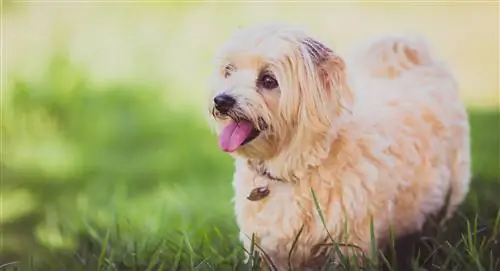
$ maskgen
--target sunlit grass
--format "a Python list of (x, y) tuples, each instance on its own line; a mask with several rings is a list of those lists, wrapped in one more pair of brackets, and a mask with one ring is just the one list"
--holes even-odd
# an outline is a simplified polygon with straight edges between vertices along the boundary
[[(148, 266), (169, 271), (171, 266), (180, 266), (181, 270), (230, 268), (242, 265), (243, 250), (240, 245), (231, 205), (231, 159), (217, 149), (215, 138), (200, 118), (192, 114), (188, 107), (181, 112), (169, 110), (158, 97), (164, 96), (161, 90), (147, 87), (117, 86), (90, 92), (84, 84), (75, 84), (68, 95), (63, 91), (67, 85), (64, 81), (51, 80), (46, 86), (19, 81), (12, 90), (9, 110), (4, 121), (9, 143), (9, 155), (4, 163), (3, 203), (28, 209), (23, 213), (16, 213), (2, 221), (3, 249), (11, 249), (2, 260), (21, 260), (21, 265), (31, 264), (38, 270), (60, 268), (72, 270), (101, 267), (108, 270), (145, 270)], [(425, 244), (431, 252), (415, 263), (454, 267), (449, 270), (469, 270), (499, 249), (498, 234), (494, 230), (499, 203), (495, 193), (500, 187), (498, 169), (499, 129), (493, 129), (498, 123), (498, 111), (471, 111), (474, 181), (467, 202), (462, 208), (463, 216), (459, 215)], [(66, 70), (69, 74), (78, 73), (63, 59), (56, 59), (52, 71)], [(54, 150), (66, 152), (72, 157), (80, 157), (72, 162), (65, 156), (54, 156)], [(478, 239), (471, 243), (475, 231), (485, 232), (485, 241)], [(36, 159), (23, 158), (27, 149), (33, 149)], [(41, 147), (48, 148), (50, 156), (44, 155), (37, 150)], [(474, 224), (476, 215), (481, 224)], [(60, 142), (53, 146), (45, 142)], [(499, 264), (493, 259), (493, 269)], [(43, 111), (45, 118), (37, 118)], [(28, 199), (36, 200), (30, 206)], [(46, 166), (49, 162), (58, 166)]]

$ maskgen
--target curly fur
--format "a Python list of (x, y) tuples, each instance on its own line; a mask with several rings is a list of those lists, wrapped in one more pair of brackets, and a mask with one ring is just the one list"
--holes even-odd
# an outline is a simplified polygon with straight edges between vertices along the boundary
[[(419, 231), (428, 217), (444, 208), (447, 193), (451, 191), (446, 218), (451, 215), (464, 198), (468, 190), (470, 174), (469, 128), (466, 110), (459, 99), (457, 85), (451, 73), (431, 55), (427, 46), (421, 39), (402, 37), (387, 37), (371, 42), (356, 54), (352, 62), (347, 63), (331, 49), (301, 28), (283, 24), (266, 24), (239, 30), (230, 38), (217, 55), (211, 88), (213, 97), (222, 92), (232, 95), (239, 105), (234, 114), (251, 120), (262, 133), (254, 140), (231, 153), (235, 160), (234, 187), (234, 206), (242, 243), (248, 248), (253, 234), (259, 248), (263, 249), (280, 271), (290, 263), (301, 270), (311, 265), (319, 256), (329, 252), (331, 246), (320, 250), (313, 249), (331, 236), (335, 238), (342, 236), (366, 253), (371, 246), (370, 225), (373, 224), (377, 244), (382, 247), (386, 244), (391, 228), (396, 237)], [(270, 70), (280, 84), (277, 90), (261, 90), (256, 81), (263, 69)], [(261, 201), (250, 201), (246, 198), (254, 188), (267, 185), (271, 193)], [(231, 117), (214, 114), (213, 101), (209, 105), (215, 130), (218, 134)], [(324, 224), (317, 210), (311, 191), (313, 190), (324, 219)], [(295, 248), (289, 260), (289, 252), (295, 242)], [(232, 70), (228, 74), (228, 64)], [(263, 129), (261, 123), (269, 127)]]

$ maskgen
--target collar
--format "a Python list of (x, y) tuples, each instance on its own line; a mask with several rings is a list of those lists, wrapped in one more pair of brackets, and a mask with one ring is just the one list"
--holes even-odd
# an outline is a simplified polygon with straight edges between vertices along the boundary
[[(251, 160), (249, 159), (247, 162), (250, 169), (259, 175), (270, 180), (280, 182), (284, 182), (285, 180), (281, 178), (273, 176), (270, 173), (267, 169), (263, 161)], [(270, 191), (268, 186), (266, 185), (267, 186), (258, 187), (254, 188), (247, 197), (248, 200), (253, 201), (258, 201), (263, 199), (269, 195)]]
[(255, 172), (259, 175), (273, 181), (281, 182), (285, 182), (286, 180), (282, 178), (274, 176), (269, 172), (263, 161), (253, 160), (247, 160), (247, 161), (249, 168)]

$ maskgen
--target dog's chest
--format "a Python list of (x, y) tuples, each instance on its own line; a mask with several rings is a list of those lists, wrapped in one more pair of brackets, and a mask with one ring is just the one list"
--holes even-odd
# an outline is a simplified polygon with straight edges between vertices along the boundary
[[(294, 188), (288, 183), (274, 181), (261, 176), (240, 176), (235, 178), (234, 182), (235, 194), (235, 209), (238, 221), (246, 232), (252, 231), (253, 233), (266, 236), (266, 232), (270, 231), (270, 226), (276, 226), (276, 223), (290, 225), (297, 222), (301, 217), (301, 209), (295, 195)], [(261, 197), (255, 197), (256, 193)], [(260, 194), (258, 190), (261, 190)]]
[(301, 227), (301, 223), (304, 219), (303, 211), (294, 197), (293, 188), (285, 183), (273, 183), (269, 188), (269, 194), (261, 199), (252, 201), (247, 198), (248, 196), (255, 187), (262, 187), (268, 184), (255, 178), (256, 186), (239, 183), (234, 185), (236, 189), (235, 202), (235, 207), (236, 217), (241, 233), (240, 237), (244, 244), (248, 244), (253, 235), (259, 246), (269, 253), (276, 251), (288, 251), (292, 244), (288, 244), (288, 240), (294, 240), (293, 236), (297, 234)]
[[(234, 180), (235, 198), (235, 209), (237, 222), (240, 229), (240, 237), (242, 242), (248, 247), (253, 234), (260, 248), (264, 250), (270, 257), (277, 258), (287, 257), (290, 249), (294, 246), (296, 251), (305, 248), (309, 249), (322, 238), (311, 232), (311, 225), (315, 220), (314, 214), (310, 210), (310, 206), (305, 206), (311, 201), (305, 200), (299, 189), (288, 182), (278, 181), (245, 169), (246, 170), (237, 170)], [(269, 190), (267, 196), (255, 201), (249, 200), (247, 197), (257, 188), (267, 186)], [(302, 237), (299, 243), (294, 245), (294, 241), (301, 230), (303, 235), (308, 236), (305, 241)]]

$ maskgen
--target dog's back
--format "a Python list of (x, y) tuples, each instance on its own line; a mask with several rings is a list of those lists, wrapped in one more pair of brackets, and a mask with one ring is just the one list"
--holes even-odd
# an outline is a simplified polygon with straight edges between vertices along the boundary
[(373, 78), (386, 79), (395, 79), (410, 71), (424, 67), (435, 66), (436, 62), (431, 55), (426, 43), (422, 38), (414, 37), (387, 36), (367, 43), (357, 52), (351, 64), (355, 66), (356, 72), (361, 73), (365, 76)]
[[(429, 47), (423, 39), (415, 37), (384, 37), (369, 44), (356, 54), (352, 65), (356, 80), (358, 101), (354, 111), (363, 118), (371, 118), (373, 122), (400, 123), (404, 125), (394, 129), (400, 129), (401, 136), (415, 139), (416, 151), (425, 157), (425, 151), (431, 151), (428, 155), (429, 159), (438, 161), (424, 161), (434, 167), (444, 167), (441, 171), (444, 176), (436, 176), (436, 180), (444, 178), (449, 180), (445, 189), (451, 193), (446, 211), (446, 218), (448, 218), (464, 198), (469, 188), (470, 176), (470, 149), (468, 120), (466, 110), (459, 98), (458, 85), (453, 76), (444, 63), (433, 57)], [(443, 198), (444, 197), (428, 195), (430, 200)], [(426, 148), (422, 147), (426, 143), (431, 144)], [(428, 205), (435, 205), (435, 202), (429, 202)], [(428, 185), (446, 185), (437, 183)], [(424, 181), (416, 180), (417, 183)], [(414, 127), (403, 127), (407, 125)]]

